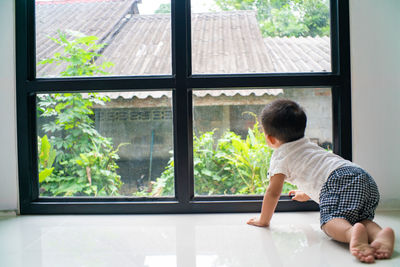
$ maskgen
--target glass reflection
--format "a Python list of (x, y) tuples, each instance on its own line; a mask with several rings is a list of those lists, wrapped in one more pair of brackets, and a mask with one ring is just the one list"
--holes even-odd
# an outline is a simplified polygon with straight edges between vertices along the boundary
[[(8, 225), (13, 234), (7, 237), (12, 247), (24, 245), (24, 257), (14, 257), (21, 265), (60, 266), (129, 266), (156, 267), (160, 266), (197, 267), (288, 266), (297, 262), (301, 266), (311, 263), (315, 266), (320, 266), (327, 254), (341, 253), (341, 247), (323, 234), (319, 228), (317, 216), (307, 216), (303, 223), (291, 223), (287, 221), (294, 216), (296, 220), (302, 220), (299, 215), (285, 215), (277, 214), (275, 221), (269, 228), (256, 228), (245, 224), (246, 215), (222, 215), (151, 215), (129, 216), (64, 216), (63, 219), (50, 217), (35, 217), (13, 218), (14, 222)], [(342, 255), (348, 255), (348, 248), (343, 246)], [(316, 223), (312, 222), (311, 218), (315, 219)]]

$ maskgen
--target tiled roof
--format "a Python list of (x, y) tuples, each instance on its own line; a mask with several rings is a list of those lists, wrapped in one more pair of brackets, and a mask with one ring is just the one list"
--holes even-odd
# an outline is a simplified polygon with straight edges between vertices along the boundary
[(115, 63), (114, 67), (110, 68), (109, 72), (113, 75), (135, 75), (172, 74), (171, 59), (171, 22), (169, 14), (156, 14), (154, 15), (132, 15), (121, 30), (117, 34), (110, 44), (106, 47), (100, 60), (105, 60)]
[[(100, 40), (107, 43), (110, 33), (122, 23), (128, 13), (132, 12), (132, 5), (138, 0), (118, 0), (106, 1), (81, 0), (77, 1), (70, 1), (36, 2), (36, 57), (37, 61), (53, 56), (55, 52), (60, 52), (61, 48), (48, 37), (57, 37), (57, 30), (69, 30), (78, 31), (86, 35), (93, 35), (99, 37)], [(48, 76), (57, 76), (64, 68), (61, 66), (47, 65), (38, 65), (37, 72), (39, 77)]]
[[(255, 13), (251, 11), (240, 11), (235, 12), (228, 12), (193, 14), (192, 19), (192, 59), (193, 73), (199, 74), (208, 73), (255, 73), (270, 72), (273, 68), (257, 24)], [(133, 15), (127, 23), (103, 53), (103, 59), (114, 63), (116, 65), (109, 70), (113, 75), (136, 75), (171, 74), (171, 23), (169, 14), (157, 14), (155, 15)]]
[(270, 72), (274, 69), (266, 50), (258, 24), (255, 11), (232, 11), (229, 12), (201, 13), (192, 15), (192, 58), (193, 62), (192, 66), (194, 74), (213, 73), (257, 73)]
[[(102, 52), (103, 56), (98, 61), (105, 60), (113, 62), (115, 66), (108, 71), (114, 75), (136, 75), (171, 74), (171, 20), (169, 14), (142, 15), (133, 14), (133, 4), (139, 0), (76, 0), (60, 2), (56, 4), (36, 4), (36, 20), (37, 56), (38, 60), (51, 56), (57, 51), (57, 45), (46, 36), (56, 36), (57, 29), (68, 29), (82, 32), (87, 35), (95, 35), (108, 45)], [(256, 73), (330, 71), (330, 46), (329, 37), (303, 38), (280, 38), (276, 37), (262, 38), (256, 18), (255, 12), (250, 11), (225, 12), (192, 14), (192, 68), (194, 74), (209, 73)], [(240, 95), (247, 96), (254, 94), (264, 94), (277, 95), (281, 90), (264, 90), (235, 90), (195, 91), (195, 96), (202, 97), (207, 95), (216, 96), (224, 94), (228, 96)], [(110, 97), (114, 99), (121, 97), (125, 99), (136, 97), (140, 99), (147, 97), (159, 98), (165, 95), (165, 92), (122, 93), (109, 93)], [(55, 67), (52, 65), (38, 65), (38, 76), (57, 76), (61, 72), (62, 66)]]
[[(298, 38), (292, 37), (271, 37), (263, 39), (259, 30), (255, 13), (251, 11), (236, 11), (234, 12), (202, 13), (192, 15), (192, 70), (193, 74), (218, 73), (264, 73), (287, 72), (322, 72), (331, 70), (330, 61), (330, 37), (302, 37)], [(133, 15), (129, 21), (103, 53), (103, 58), (116, 64), (110, 71), (113, 75), (132, 75), (171, 74), (170, 15), (159, 15)]]
[[(53, 55), (60, 48), (47, 36), (56, 36), (57, 29), (68, 29), (99, 37), (100, 41), (108, 44), (100, 60), (112, 61), (116, 65), (109, 70), (112, 75), (138, 75), (171, 74), (171, 23), (169, 14), (143, 15), (133, 14), (134, 4), (139, 0), (70, 0), (55, 2), (36, 2), (36, 15), (37, 61)], [(194, 74), (211, 73), (252, 73), (330, 71), (330, 50), (329, 37), (285, 38), (274, 37), (262, 38), (256, 18), (256, 13), (252, 11), (235, 11), (231, 12), (221, 12), (192, 14), (192, 66)], [(38, 76), (54, 76), (59, 74), (62, 67), (55, 68), (51, 65), (39, 65), (38, 70)]]
[(330, 38), (325, 36), (326, 37), (301, 37), (297, 38), (293, 37), (285, 37), (281, 38), (277, 37), (269, 37), (264, 39), (265, 44), (273, 65), (274, 67), (274, 72), (322, 72), (331, 71), (331, 63), (330, 56), (331, 52), (330, 45)]

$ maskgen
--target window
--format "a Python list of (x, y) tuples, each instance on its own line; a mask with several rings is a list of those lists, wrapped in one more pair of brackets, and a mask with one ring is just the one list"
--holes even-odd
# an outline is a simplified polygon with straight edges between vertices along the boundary
[(193, 3), (191, 16), (192, 58), (193, 74), (219, 74), (252, 73), (331, 72), (330, 26), (329, 1), (324, 0), (314, 1), (238, 1), (216, 0), (207, 2), (210, 6), (205, 13), (202, 9), (195, 8), (200, 4)]
[[(281, 0), (269, 5), (264, 1), (239, 1), (237, 6), (226, 0), (185, 1), (149, 0), (99, 0), (95, 1), (67, 0), (59, 1), (27, 0), (17, 2), (17, 72), (18, 138), (21, 214), (106, 213), (247, 212), (259, 210), (268, 181), (266, 175), (272, 150), (265, 146), (256, 116), (264, 105), (277, 98), (292, 98), (305, 107), (309, 120), (306, 135), (321, 146), (351, 160), (351, 136), (348, 4), (334, 0), (303, 1)], [(286, 193), (296, 185), (286, 184), (276, 210), (312, 210), (319, 207), (313, 202), (301, 203), (289, 200)], [(242, 154), (240, 146), (246, 146), (246, 155)]]
[[(171, 75), (172, 71), (171, 58), (171, 19), (170, 10), (157, 9), (148, 14), (146, 7), (150, 5), (146, 0), (142, 5), (140, 1), (135, 0), (125, 1), (79, 1), (75, 0), (59, 1), (51, 1), (35, 0), (36, 44), (36, 71), (38, 77), (82, 76), (127, 75)], [(91, 52), (96, 52), (95, 61), (99, 69), (93, 73), (88, 71), (79, 73), (78, 64), (74, 62), (74, 68), (66, 68), (67, 62), (61, 58), (73, 52), (76, 59), (83, 51), (78, 48), (87, 48), (86, 57)], [(49, 57), (55, 60), (54, 64), (48, 64)], [(80, 63), (85, 63), (82, 57)], [(88, 42), (92, 39), (96, 42)]]
[[(161, 195), (174, 197), (174, 170), (168, 170), (170, 178), (168, 192), (158, 184), (156, 178), (163, 174), (170, 158), (173, 147), (173, 134), (171, 100), (171, 91), (148, 91), (122, 92), (114, 92), (37, 94), (37, 109), (36, 126), (38, 139), (39, 197), (79, 197), (83, 196), (100, 197), (115, 197), (144, 196), (153, 197)], [(150, 103), (152, 98), (157, 99), (156, 103)]]
[[(206, 90), (193, 90), (193, 133), (194, 187), (195, 196), (222, 195), (263, 195), (268, 185), (267, 173), (271, 156), (273, 150), (266, 145), (265, 138), (260, 126), (259, 115), (266, 104), (278, 98), (292, 99), (298, 102), (308, 114), (307, 121), (306, 137), (328, 150), (332, 148), (332, 135), (331, 92), (330, 88), (317, 88), (263, 89), (262, 88), (241, 90), (226, 88), (223, 90), (210, 89)], [(282, 193), (287, 195), (290, 190), (296, 189), (295, 185), (285, 182)]]

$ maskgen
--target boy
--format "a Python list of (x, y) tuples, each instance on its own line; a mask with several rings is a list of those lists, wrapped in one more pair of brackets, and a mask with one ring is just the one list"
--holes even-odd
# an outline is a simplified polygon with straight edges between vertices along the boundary
[(349, 243), (350, 252), (362, 262), (372, 263), (377, 259), (390, 258), (393, 252), (394, 242), (394, 231), (390, 228), (383, 229), (373, 221), (374, 213), (379, 201), (379, 193), (376, 185), (371, 176), (355, 164), (321, 148), (304, 137), (307, 118), (304, 111), (297, 103), (289, 100), (276, 100), (265, 107), (262, 112), (261, 119), (267, 144), (274, 150), (270, 163), (269, 175), (270, 183), (264, 197), (260, 217), (250, 219), (247, 224), (263, 227), (268, 227), (281, 193), (285, 179), (297, 185), (300, 190), (292, 191), (288, 194), (295, 194), (292, 200), (306, 201), (310, 198), (320, 204), (320, 222), (322, 230), (330, 237), (341, 242)]

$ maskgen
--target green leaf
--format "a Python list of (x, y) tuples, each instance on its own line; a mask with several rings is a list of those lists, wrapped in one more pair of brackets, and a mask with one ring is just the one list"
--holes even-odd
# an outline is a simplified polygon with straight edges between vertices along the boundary
[(47, 163), (47, 167), (48, 167), (52, 166), (55, 160), (57, 154), (56, 150), (52, 149), (51, 149), (49, 153), (49, 157)]
[(204, 169), (200, 171), (202, 172), (201, 173), (204, 175), (209, 176), (213, 176), (213, 174), (210, 170)]
[(39, 173), (39, 183), (42, 183), (47, 177), (51, 175), (54, 169), (54, 167), (50, 169), (45, 169)]
[(250, 142), (251, 146), (255, 146), (257, 143), (255, 136), (252, 130), (252, 129), (249, 128), (248, 131), (248, 135)]
[(40, 155), (39, 153), (40, 162), (42, 165), (46, 167), (49, 156), (51, 146), (48, 140), (48, 139), (47, 135), (45, 135), (41, 138)]

